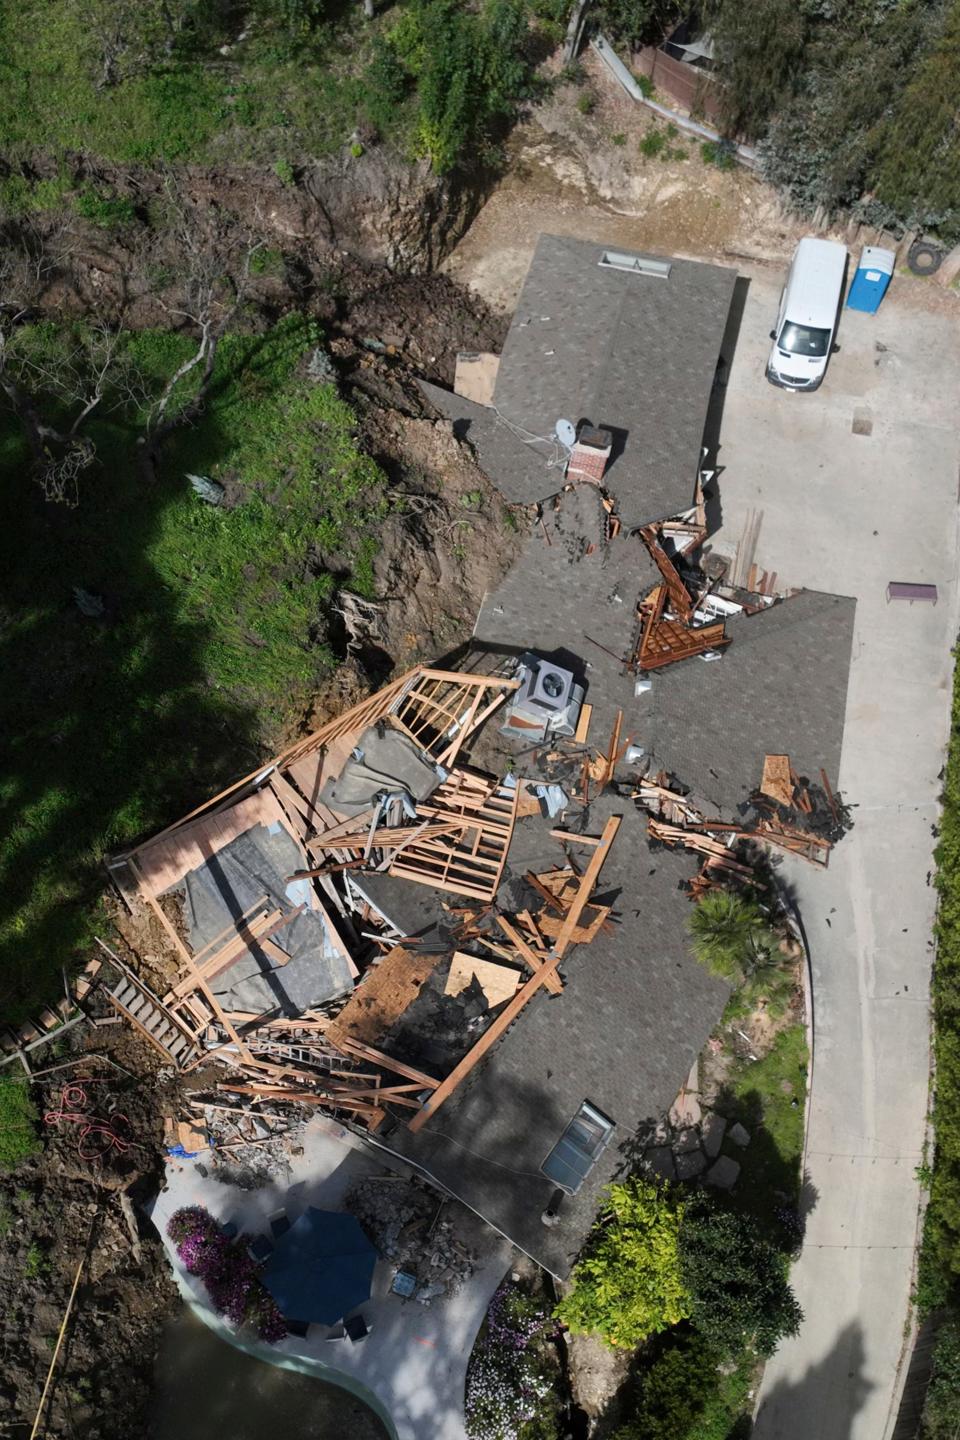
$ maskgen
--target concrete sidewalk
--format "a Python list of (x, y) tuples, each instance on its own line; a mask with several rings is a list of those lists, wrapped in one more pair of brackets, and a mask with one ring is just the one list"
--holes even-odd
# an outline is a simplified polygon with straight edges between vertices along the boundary
[[(225, 1339), (257, 1357), (343, 1386), (371, 1406), (398, 1440), (466, 1440), (463, 1405), (466, 1370), (475, 1339), (492, 1296), (514, 1254), (507, 1242), (455, 1202), (458, 1240), (476, 1256), (474, 1273), (455, 1294), (433, 1301), (429, 1307), (394, 1296), (389, 1290), (395, 1267), (385, 1261), (377, 1262), (370, 1300), (359, 1309), (371, 1330), (362, 1342), (323, 1339), (325, 1327), (312, 1326), (306, 1338), (289, 1337), (277, 1345), (263, 1345), (237, 1334), (210, 1311), (204, 1287), (185, 1273), (165, 1232), (170, 1215), (182, 1206), (202, 1205), (219, 1221), (233, 1220), (243, 1232), (269, 1234), (269, 1214), (283, 1208), (292, 1221), (309, 1206), (342, 1210), (345, 1194), (362, 1178), (388, 1173), (366, 1146), (333, 1121), (319, 1115), (310, 1121), (302, 1136), (303, 1155), (291, 1157), (287, 1182), (245, 1191), (199, 1173), (193, 1161), (169, 1163), (166, 1187), (158, 1196), (151, 1216), (166, 1247), (181, 1291), (199, 1315)], [(399, 1173), (405, 1168), (394, 1162), (389, 1173)]]
[[(929, 1066), (928, 1000), (935, 893), (929, 882), (949, 716), (953, 644), (957, 626), (957, 396), (960, 356), (955, 318), (912, 308), (896, 285), (877, 318), (845, 311), (825, 386), (814, 395), (788, 395), (769, 386), (762, 375), (783, 276), (758, 271), (751, 281), (721, 425), (721, 544), (735, 545), (749, 508), (764, 510), (756, 561), (779, 574), (779, 583), (855, 595), (858, 603), (839, 788), (855, 808), (855, 828), (834, 852), (826, 874), (794, 861), (781, 872), (795, 888), (811, 951), (814, 982), (815, 1057), (807, 1154), (809, 1179), (817, 1195), (793, 1281), (806, 1317), (799, 1336), (783, 1345), (766, 1369), (755, 1436), (762, 1440), (880, 1440), (887, 1426), (907, 1319), (919, 1200), (915, 1169), (922, 1158)], [(940, 588), (937, 606), (885, 601), (888, 580), (931, 581)]]

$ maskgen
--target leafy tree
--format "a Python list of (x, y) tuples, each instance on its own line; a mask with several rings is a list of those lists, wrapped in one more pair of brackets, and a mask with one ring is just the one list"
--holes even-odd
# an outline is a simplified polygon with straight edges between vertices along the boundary
[(672, 0), (600, 0), (590, 13), (593, 27), (603, 31), (612, 39), (638, 46), (643, 44), (658, 43), (672, 24), (682, 18), (683, 6)]
[(701, 1193), (687, 1204), (679, 1235), (680, 1276), (689, 1296), (688, 1313), (695, 1327), (725, 1353), (736, 1354), (751, 1343), (760, 1355), (769, 1356), (783, 1337), (797, 1333), (803, 1314), (788, 1282), (785, 1260), (761, 1235), (751, 1218), (724, 1208), (711, 1197)]
[(726, 127), (730, 133), (752, 141), (764, 133), (771, 115), (788, 99), (794, 87), (794, 76), (804, 52), (806, 37), (804, 18), (795, 0), (767, 0), (749, 5), (740, 0), (710, 0), (704, 8), (704, 19), (713, 39), (716, 64), (724, 84), (722, 99)]
[(725, 978), (738, 980), (768, 960), (775, 940), (757, 900), (726, 890), (716, 889), (706, 893), (692, 911), (687, 923), (696, 958), (714, 973)]
[(877, 151), (875, 183), (877, 197), (911, 226), (938, 225), (951, 235), (960, 232), (960, 111), (957, 98), (960, 91), (960, 0), (955, 0), (947, 13), (943, 31), (930, 53), (917, 64), (910, 83), (901, 89), (881, 131)]
[[(417, 146), (438, 173), (447, 173), (467, 156), (487, 157), (499, 133), (514, 118), (519, 102), (533, 93), (533, 71), (524, 51), (528, 34), (526, 0), (488, 0), (479, 14), (465, 10), (458, 0), (412, 0), (387, 39), (398, 61), (416, 85), (418, 105)], [(400, 89), (398, 77), (390, 74), (382, 53), (374, 62), (395, 92)]]
[(594, 1333), (612, 1347), (633, 1349), (649, 1336), (678, 1323), (688, 1314), (688, 1298), (680, 1276), (678, 1243), (684, 1209), (653, 1185), (636, 1179), (610, 1187), (608, 1206), (601, 1215), (585, 1254), (574, 1271), (572, 1291), (559, 1303), (555, 1315), (575, 1333)]
[(922, 1440), (955, 1440), (960, 1426), (960, 1318), (953, 1317), (943, 1325), (937, 1337), (934, 1355), (932, 1379), (925, 1399), (921, 1430)]

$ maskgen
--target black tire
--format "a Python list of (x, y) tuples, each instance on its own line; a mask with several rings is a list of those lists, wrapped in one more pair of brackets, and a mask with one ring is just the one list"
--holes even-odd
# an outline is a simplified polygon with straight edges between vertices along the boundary
[(933, 275), (940, 267), (944, 258), (944, 253), (937, 245), (924, 241), (918, 241), (912, 245), (908, 253), (907, 260), (908, 267), (912, 273), (921, 276)]

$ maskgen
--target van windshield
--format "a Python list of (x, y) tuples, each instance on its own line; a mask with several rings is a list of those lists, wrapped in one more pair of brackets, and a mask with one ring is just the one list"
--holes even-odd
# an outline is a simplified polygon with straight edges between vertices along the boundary
[(827, 354), (831, 331), (825, 329), (813, 328), (787, 322), (783, 326), (777, 343), (781, 349), (792, 354), (813, 357), (822, 357)]

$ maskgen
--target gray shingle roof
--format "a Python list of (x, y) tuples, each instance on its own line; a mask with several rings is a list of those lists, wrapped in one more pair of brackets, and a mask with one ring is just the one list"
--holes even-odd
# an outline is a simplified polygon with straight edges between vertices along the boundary
[[(669, 1107), (721, 1013), (729, 989), (691, 959), (685, 926), (691, 903), (677, 887), (695, 868), (689, 857), (668, 852), (648, 854), (644, 819), (631, 805), (607, 793), (590, 808), (589, 831), (598, 834), (610, 813), (624, 816), (597, 888), (597, 899), (613, 905), (620, 918), (614, 933), (572, 950), (560, 969), (567, 983), (561, 996), (536, 995), (510, 1030), (420, 1133), (413, 1135), (401, 1125), (385, 1142), (418, 1164), (552, 1272), (562, 1276), (569, 1271), (591, 1225), (603, 1188), (625, 1164), (625, 1151), (640, 1124)], [(584, 1099), (602, 1111), (617, 1126), (612, 1141), (576, 1196), (564, 1198), (559, 1226), (547, 1229), (539, 1219), (556, 1187), (539, 1168)], [(549, 825), (535, 817), (519, 822), (508, 862), (514, 875), (564, 862), (562, 850), (548, 835)]]
[[(615, 433), (614, 452), (605, 481), (628, 528), (681, 511), (691, 502), (707, 410), (736, 277), (733, 270), (672, 258), (667, 280), (600, 266), (603, 245), (545, 234), (539, 239), (503, 349), (493, 400), (500, 417), (536, 436), (550, 437), (559, 416), (609, 428)], [(531, 475), (529, 464), (519, 467), (507, 499), (530, 502), (555, 491), (554, 474), (541, 459)]]
[(797, 773), (818, 780), (821, 766), (835, 786), (839, 770), (856, 600), (806, 590), (761, 613), (728, 621), (727, 634), (733, 638), (719, 662), (707, 664), (697, 658), (655, 673), (639, 738), (661, 766), (673, 771), (721, 816), (732, 817), (735, 809), (760, 782), (764, 753), (788, 753)]

